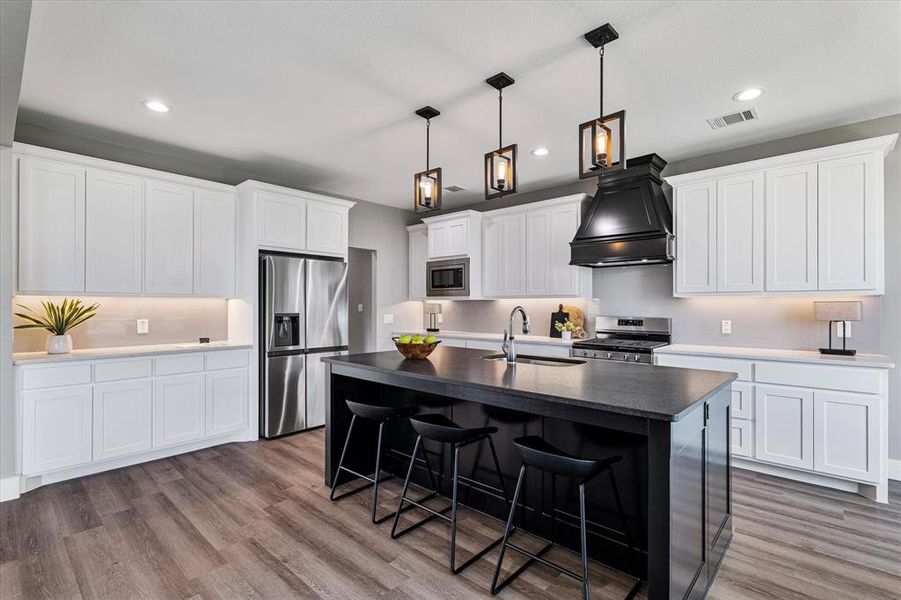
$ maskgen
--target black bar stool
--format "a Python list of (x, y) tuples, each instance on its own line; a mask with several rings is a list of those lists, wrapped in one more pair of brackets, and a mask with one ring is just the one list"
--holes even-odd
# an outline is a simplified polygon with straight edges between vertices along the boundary
[[(463, 447), (487, 439), (489, 444), (505, 503), (509, 506), (509, 499), (491, 434), (498, 432), (496, 427), (463, 428), (441, 414), (427, 414), (410, 417), (410, 424), (418, 434), (391, 532), (392, 539), (396, 539), (436, 518), (450, 522), (451, 527), (450, 548), (450, 569), (454, 574), (458, 574), (501, 543), (503, 538), (499, 538), (489, 544), (460, 565), (456, 566), (456, 543), (458, 500), (458, 486), (460, 479), (470, 484), (485, 485), (459, 474), (459, 459), (460, 451)], [(406, 498), (415, 461), (424, 439), (446, 444), (452, 444), (454, 449), (452, 491), (451, 504), (443, 509), (435, 510), (424, 505), (422, 502), (440, 493), (436, 484), (434, 493), (417, 500)], [(405, 511), (405, 502), (411, 507), (416, 507), (428, 512), (429, 516), (399, 532), (397, 528), (401, 512)], [(433, 484), (435, 480), (429, 465), (429, 474)], [(449, 517), (445, 514), (449, 509), (452, 513)]]
[[(415, 409), (408, 407), (378, 406), (345, 400), (352, 414), (352, 417), (330, 493), (330, 500), (335, 501), (353, 495), (370, 488), (372, 489), (371, 506), (371, 520), (374, 525), (380, 523), (395, 516), (394, 511), (377, 519), (376, 515), (379, 483), (393, 478), (392, 473), (381, 478), (381, 462), (383, 431), (385, 424), (393, 419), (407, 417), (415, 413)], [(378, 423), (378, 438), (375, 456), (375, 464), (372, 476), (364, 475), (344, 466), (345, 457), (351, 438), (355, 424), (358, 418)], [(370, 482), (335, 496), (339, 477), (342, 470)]]
[[(622, 456), (614, 456), (599, 460), (574, 457), (553, 446), (539, 436), (525, 436), (513, 440), (514, 445), (522, 456), (523, 462), (519, 474), (491, 587), (492, 595), (497, 594), (535, 561), (541, 563), (582, 582), (584, 600), (589, 600), (589, 562), (587, 544), (585, 489), (588, 482), (605, 471), (609, 473), (611, 486), (630, 548), (634, 549), (615, 479), (611, 466), (622, 460)], [(550, 510), (551, 524), (551, 540), (535, 554), (510, 541), (517, 506), (528, 466), (550, 473), (554, 478), (558, 475), (580, 480), (579, 489), (582, 575), (542, 557), (554, 546), (554, 534), (556, 525), (554, 499)], [(504, 557), (507, 547), (528, 557), (527, 561), (500, 583), (498, 583)], [(632, 598), (642, 583), (638, 580), (627, 597)]]

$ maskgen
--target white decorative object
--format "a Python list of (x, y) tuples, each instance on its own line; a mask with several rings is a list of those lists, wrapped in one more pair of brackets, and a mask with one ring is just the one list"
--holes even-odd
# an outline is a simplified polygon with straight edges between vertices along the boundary
[(65, 354), (71, 352), (72, 348), (72, 344), (71, 335), (51, 335), (47, 337), (46, 344), (46, 351), (50, 354)]
[(572, 338), (572, 332), (568, 331), (563, 331), (562, 333), (561, 331), (562, 339), (565, 340), (571, 340)]

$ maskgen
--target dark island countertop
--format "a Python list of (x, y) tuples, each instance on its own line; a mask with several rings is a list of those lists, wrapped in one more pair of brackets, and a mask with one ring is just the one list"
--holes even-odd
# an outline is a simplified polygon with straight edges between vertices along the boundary
[(699, 403), (708, 398), (736, 378), (735, 373), (678, 368), (590, 359), (583, 364), (563, 367), (534, 365), (522, 363), (509, 367), (505, 361), (483, 360), (489, 351), (446, 347), (440, 347), (426, 360), (408, 360), (395, 351), (369, 353), (323, 358), (337, 374), (352, 375), (354, 371), (369, 371), (391, 376), (392, 382), (397, 385), (415, 388), (418, 381), (429, 380), (586, 408), (665, 421), (677, 421)]

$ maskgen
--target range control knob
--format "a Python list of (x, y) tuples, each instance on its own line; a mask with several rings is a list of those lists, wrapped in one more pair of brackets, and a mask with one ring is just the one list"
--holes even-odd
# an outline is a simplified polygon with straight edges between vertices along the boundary
[(606, 358), (608, 359), (612, 359), (613, 355), (613, 353), (611, 352), (607, 352), (606, 354)]
[(638, 354), (634, 354), (636, 355), (633, 355), (633, 359), (636, 363), (637, 362), (640, 360), (640, 356)]

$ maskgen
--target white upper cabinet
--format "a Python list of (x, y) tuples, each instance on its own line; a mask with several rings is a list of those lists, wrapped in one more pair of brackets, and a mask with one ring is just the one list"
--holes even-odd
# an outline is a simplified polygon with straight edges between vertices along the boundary
[(717, 284), (715, 289), (719, 292), (746, 292), (763, 290), (764, 196), (764, 174), (759, 172), (718, 180), (716, 195)]
[(19, 246), (18, 291), (23, 292), (85, 292), (85, 168), (39, 159), (24, 158), (19, 160)]
[(893, 149), (899, 136), (895, 134), (665, 178), (674, 187), (676, 229), (675, 296), (806, 295), (826, 295), (842, 293), (884, 294), (884, 156)]
[(766, 171), (766, 291), (805, 291), (817, 289), (817, 255), (818, 251), (817, 230), (817, 164), (809, 164)]
[(302, 251), (306, 249), (306, 203), (305, 199), (267, 191), (258, 191), (257, 196), (258, 218), (258, 244), (282, 249)]
[(193, 219), (193, 190), (185, 186), (148, 180), (146, 184), (145, 221), (145, 273), (144, 292), (150, 294), (191, 294), (193, 290), (193, 238), (194, 234)]
[(422, 300), (426, 298), (426, 275), (428, 256), (428, 235), (426, 226), (422, 224), (407, 226), (408, 232), (409, 251), (408, 296), (410, 300)]
[(676, 292), (683, 293), (715, 292), (717, 283), (716, 236), (717, 223), (716, 214), (716, 183), (712, 181), (697, 183), (676, 189), (676, 237), (678, 246), (675, 266)]
[(489, 297), (514, 298), (523, 297), (588, 297), (591, 292), (591, 269), (570, 266), (570, 244), (581, 222), (582, 206), (588, 196), (577, 195), (484, 213), (483, 242), (484, 296)]
[[(423, 219), (428, 225), (429, 249), (429, 258), (434, 259), (455, 256), (464, 256), (470, 254), (470, 249), (473, 219), (470, 213), (475, 211), (464, 211), (458, 216)], [(432, 222), (436, 219), (441, 219), (440, 221)]]
[(228, 297), (235, 295), (236, 210), (236, 198), (235, 193), (197, 189), (194, 195), (194, 211), (193, 224), (194, 228), (193, 293), (197, 295)]
[(882, 262), (883, 198), (882, 158), (871, 153), (821, 162), (818, 167), (819, 171), (818, 183), (819, 245), (819, 288), (823, 290), (876, 290), (881, 284)]
[(318, 200), (307, 200), (306, 226), (307, 230), (306, 236), (307, 250), (314, 253), (345, 255), (347, 251), (348, 239), (348, 207)]
[(125, 293), (138, 294), (142, 291), (144, 216), (144, 186), (141, 178), (93, 170), (88, 170), (86, 180), (85, 237), (85, 292), (90, 293)]

